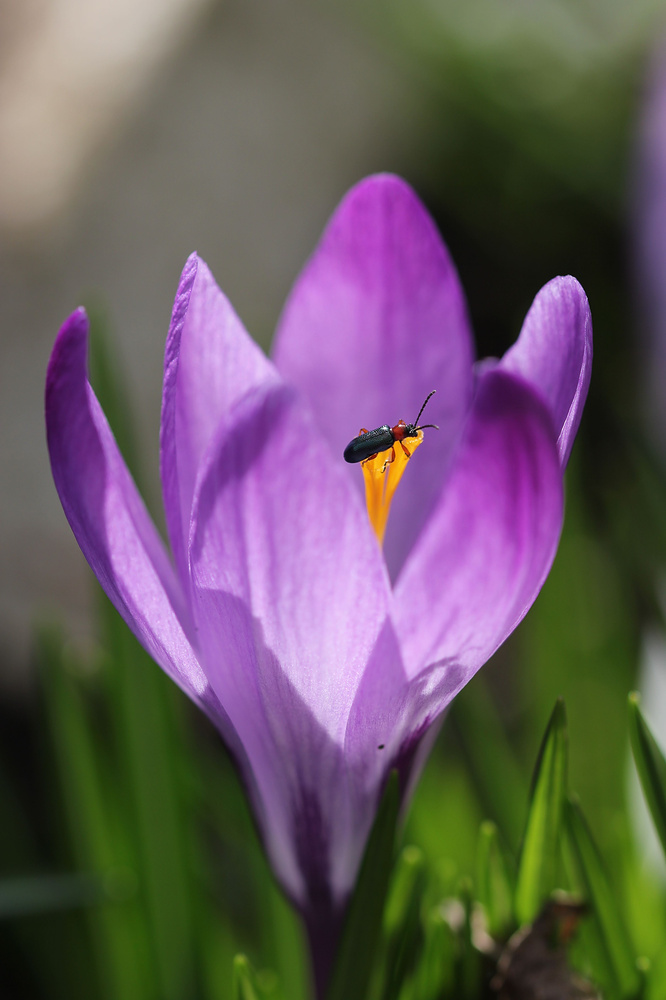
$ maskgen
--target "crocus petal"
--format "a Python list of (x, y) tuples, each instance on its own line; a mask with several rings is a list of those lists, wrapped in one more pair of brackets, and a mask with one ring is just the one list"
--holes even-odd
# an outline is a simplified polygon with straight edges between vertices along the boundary
[[(416, 537), (439, 488), (471, 400), (473, 347), (465, 302), (455, 268), (431, 218), (409, 186), (397, 177), (382, 174), (362, 181), (348, 193), (334, 215), (318, 247), (292, 290), (279, 325), (273, 354), (280, 373), (307, 398), (316, 421), (337, 457), (361, 428), (414, 420), (429, 390), (437, 388), (423, 421), (440, 425), (416, 458), (408, 480), (398, 493), (385, 544), (386, 559), (394, 576)], [(362, 491), (361, 475), (353, 468), (348, 471)]]
[(206, 699), (208, 684), (190, 644), (186, 607), (181, 588), (160, 539), (121, 456), (107, 422), (87, 380), (88, 321), (84, 311), (79, 308), (60, 329), (49, 364), (46, 387), (47, 438), (55, 484), (70, 526), (85, 556), (106, 593), (133, 632), (155, 660), (199, 705)]
[(385, 639), (391, 597), (385, 566), (362, 505), (341, 465), (332, 461), (327, 448), (291, 390), (283, 386), (263, 387), (244, 397), (223, 425), (207, 457), (195, 502), (190, 560), (193, 586), (193, 605), (206, 673), (243, 742), (259, 788), (265, 820), (263, 831), (268, 851), (284, 885), (301, 906), (318, 883), (338, 897), (348, 889), (349, 871), (334, 874), (353, 837), (341, 752), (349, 712), (366, 665), (376, 656), (398, 655), (396, 640)]
[[(395, 590), (396, 608), (427, 608), (427, 614), (405, 614), (399, 632), (408, 675), (416, 678), (426, 664), (438, 670), (430, 678), (447, 689), (440, 711), (513, 630), (536, 598), (554, 557), (562, 523), (563, 505), (562, 480), (551, 417), (540, 397), (526, 382), (498, 368), (481, 375), (465, 439), (437, 507), (404, 568)], [(446, 677), (455, 671), (455, 684), (447, 686)]]
[(500, 362), (501, 367), (522, 376), (538, 389), (550, 408), (558, 439), (558, 450), (562, 466), (566, 465), (580, 421), (590, 382), (592, 359), (592, 323), (588, 300), (579, 282), (571, 276), (554, 278), (543, 287), (537, 295), (526, 317), (519, 337)]
[[(446, 665), (436, 664), (409, 681), (401, 657), (389, 657), (388, 661), (374, 656), (365, 672), (349, 716), (345, 737), (345, 756), (347, 768), (353, 777), (349, 790), (358, 824), (362, 822), (364, 811), (370, 808), (370, 818), (376, 806), (377, 793), (390, 769), (398, 769), (403, 794), (408, 794), (415, 758), (426, 732), (461, 686), (462, 669), (454, 663)], [(384, 638), (385, 650), (391, 637), (387, 634)]]
[(167, 524), (171, 543), (182, 580), (187, 578), (187, 550), (192, 502), (197, 475), (202, 457), (220, 421), (242, 394), (264, 380), (274, 378), (272, 367), (260, 349), (249, 336), (204, 262), (194, 254), (188, 259), (182, 275), (176, 297), (166, 345), (160, 441), (162, 483)]

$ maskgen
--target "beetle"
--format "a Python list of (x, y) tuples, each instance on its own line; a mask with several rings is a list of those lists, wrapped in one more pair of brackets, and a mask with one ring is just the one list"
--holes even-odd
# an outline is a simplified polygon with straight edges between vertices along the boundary
[(399, 442), (405, 454), (409, 458), (411, 454), (403, 442), (405, 438), (416, 437), (418, 432), (425, 428), (432, 428), (439, 429), (437, 425), (431, 424), (419, 426), (418, 422), (426, 405), (436, 390), (432, 390), (427, 396), (414, 423), (407, 424), (401, 419), (393, 428), (386, 424), (370, 431), (362, 429), (359, 435), (350, 441), (344, 451), (343, 456), (346, 462), (351, 463), (363, 462), (384, 451), (391, 449), (392, 454), (385, 464), (385, 467), (393, 461), (394, 454), (393, 447), (395, 442)]

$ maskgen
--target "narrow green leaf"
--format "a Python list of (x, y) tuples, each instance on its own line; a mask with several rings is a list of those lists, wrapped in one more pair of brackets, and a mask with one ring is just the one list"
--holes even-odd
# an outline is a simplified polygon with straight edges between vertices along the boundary
[(310, 993), (307, 947), (301, 922), (273, 879), (265, 870), (266, 860), (261, 856), (259, 860), (263, 866), (263, 878), (258, 881), (258, 896), (257, 905), (265, 920), (263, 931), (269, 939), (266, 960), (275, 972), (281, 989), (280, 995), (292, 1000), (308, 1000)]
[(608, 986), (617, 989), (620, 997), (633, 997), (639, 987), (639, 979), (634, 952), (616, 901), (616, 895), (611, 887), (596, 845), (578, 803), (569, 799), (565, 806), (567, 828), (579, 866), (588, 899), (599, 927), (605, 958), (606, 972), (605, 979)]
[(425, 858), (420, 848), (413, 846), (407, 846), (401, 851), (396, 863), (393, 877), (386, 905), (383, 922), (384, 934), (388, 937), (400, 932), (410, 911), (416, 890), (423, 887), (425, 872)]
[(425, 859), (421, 850), (413, 846), (408, 846), (401, 853), (397, 861), (383, 920), (384, 941), (383, 968), (383, 984), (380, 994), (383, 1000), (397, 1000), (406, 978), (411, 972), (419, 956), (422, 941), (421, 906), (426, 882)]
[[(599, 983), (608, 984), (612, 974), (608, 961), (607, 950), (600, 925), (594, 913), (585, 914), (577, 927), (568, 947), (568, 960), (572, 967), (580, 970)], [(562, 840), (562, 859), (565, 883), (571, 891), (573, 899), (587, 900), (586, 882), (580, 868), (577, 852), (567, 827), (566, 834)], [(612, 993), (606, 1000), (618, 1000), (616, 993)]]
[[(76, 670), (65, 651), (61, 636), (54, 630), (43, 630), (39, 636), (38, 650), (45, 696), (44, 703), (54, 748), (53, 760), (65, 801), (72, 852), (80, 869), (106, 874), (121, 871), (133, 870), (135, 860), (127, 836), (128, 818), (124, 812), (122, 799), (117, 796), (107, 758), (104, 735), (91, 725), (81, 687), (76, 678)], [(104, 995), (110, 998), (121, 997), (125, 1000), (144, 1000), (150, 980), (146, 961), (145, 936), (137, 901), (134, 897), (128, 905), (104, 907), (91, 911), (90, 917), (97, 968)]]
[(452, 996), (454, 982), (457, 946), (454, 932), (439, 906), (427, 913), (424, 923), (424, 943), (412, 986), (413, 1000), (439, 1000), (439, 998)]
[(642, 788), (658, 835), (665, 853), (666, 851), (666, 760), (651, 732), (639, 708), (640, 697), (636, 692), (629, 694), (629, 732), (631, 747)]
[(567, 751), (566, 713), (563, 701), (558, 699), (548, 724), (535, 769), (528, 813), (519, 865), (515, 898), (515, 913), (520, 925), (528, 924), (534, 919), (545, 900), (556, 886), (559, 856), (559, 848), (564, 800), (566, 791)]
[(184, 1000), (194, 994), (193, 932), (182, 811), (176, 769), (176, 757), (179, 751), (174, 744), (175, 723), (168, 682), (137, 642), (108, 600), (103, 596), (103, 611), (113, 682), (117, 695), (114, 703), (114, 723), (118, 728), (118, 744), (126, 777), (139, 864), (139, 875), (153, 959), (153, 975), (159, 996), (165, 1000)]
[(498, 939), (505, 937), (514, 922), (512, 908), (514, 892), (508, 866), (500, 845), (497, 827), (491, 821), (485, 821), (481, 826), (479, 836), (477, 875), (477, 896), (485, 911), (488, 931), (490, 935)]
[(473, 943), (472, 922), (472, 913), (473, 905), (471, 880), (466, 877), (460, 880), (457, 896), (462, 909), (462, 919), (458, 935), (458, 952), (455, 973), (455, 979), (456, 985), (453, 994), (457, 1000), (477, 1000), (480, 991), (481, 969), (481, 963), (480, 954)]
[(252, 981), (251, 970), (250, 963), (245, 955), (239, 954), (234, 958), (233, 965), (233, 1000), (258, 1000)]
[(645, 1000), (650, 997), (650, 989), (651, 985), (664, 981), (663, 975), (659, 978), (653, 977), (653, 964), (647, 956), (639, 956), (636, 960), (636, 966), (639, 983), (638, 988), (634, 995), (634, 1000)]
[(398, 774), (394, 770), (389, 776), (368, 841), (354, 893), (350, 902), (327, 1000), (365, 1000), (375, 961), (381, 930), (382, 920), (391, 872), (400, 799)]

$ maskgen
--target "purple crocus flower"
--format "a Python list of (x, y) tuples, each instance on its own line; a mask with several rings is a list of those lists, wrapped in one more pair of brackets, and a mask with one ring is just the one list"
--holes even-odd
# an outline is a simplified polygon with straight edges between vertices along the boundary
[[(590, 313), (585, 295), (575, 278), (556, 278), (539, 291), (516, 343), (502, 359), (477, 366), (463, 293), (450, 257), (424, 207), (404, 181), (384, 175), (365, 179), (346, 196), (290, 295), (278, 328), (271, 362), (251, 340), (205, 264), (195, 254), (188, 260), (178, 288), (166, 348), (160, 444), (163, 493), (173, 564), (136, 490), (86, 376), (87, 318), (81, 309), (70, 316), (57, 337), (47, 375), (46, 417), (53, 474), (64, 510), (84, 554), (116, 608), (155, 660), (216, 724), (239, 763), (272, 866), (286, 891), (307, 919), (316, 952), (318, 937), (330, 937), (348, 898), (387, 772), (396, 766), (406, 783), (423, 757), (428, 729), (522, 619), (544, 583), (556, 550), (563, 514), (562, 472), (576, 432), (589, 383), (592, 350)], [(409, 464), (395, 498), (382, 549), (363, 504), (361, 472), (342, 461), (343, 448), (361, 428), (412, 419), (432, 387), (427, 420), (437, 424)]]

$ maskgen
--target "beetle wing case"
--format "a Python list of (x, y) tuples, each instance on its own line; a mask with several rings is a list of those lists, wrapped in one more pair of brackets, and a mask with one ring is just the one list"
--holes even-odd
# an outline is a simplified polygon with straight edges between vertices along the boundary
[(393, 434), (389, 425), (385, 425), (355, 437), (346, 447), (343, 454), (344, 460), (349, 463), (357, 463), (363, 461), (372, 455), (386, 450), (392, 446), (394, 442)]

